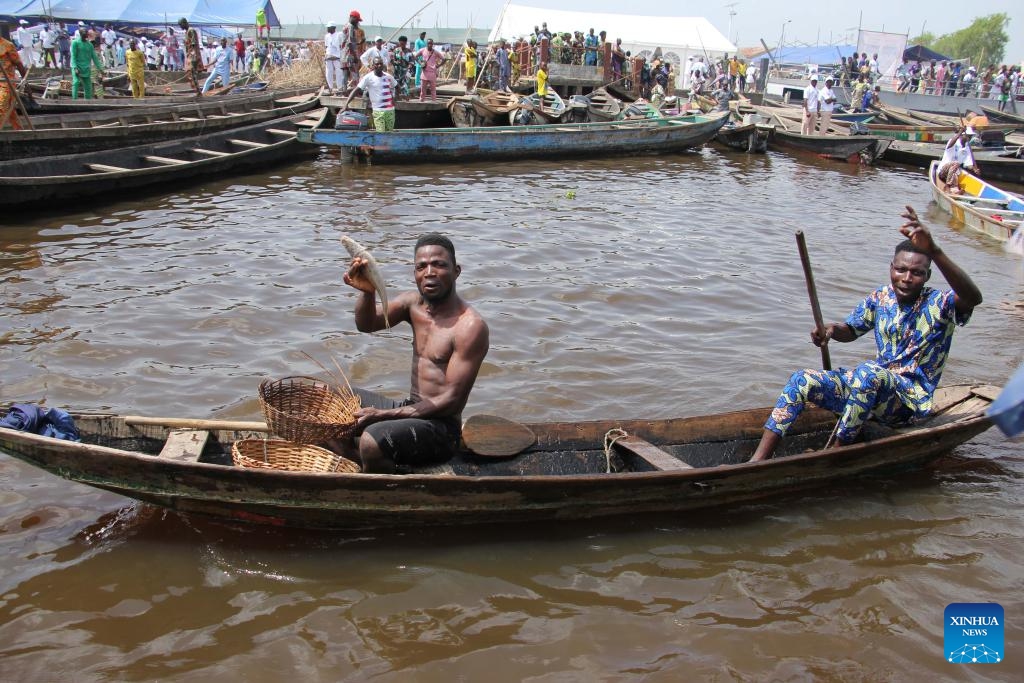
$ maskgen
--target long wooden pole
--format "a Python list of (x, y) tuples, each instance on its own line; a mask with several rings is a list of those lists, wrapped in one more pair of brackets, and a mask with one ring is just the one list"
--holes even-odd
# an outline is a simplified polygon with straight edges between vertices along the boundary
[[(819, 334), (823, 336), (826, 332), (819, 304), (812, 270), (803, 232), (798, 230), (795, 235), (805, 276), (806, 285), (815, 324)], [(823, 370), (832, 370), (827, 342), (820, 347)]]
[(428, 6), (432, 4), (433, 0), (431, 0), (410, 16), (405, 22), (395, 29), (391, 35), (384, 41), (385, 45), (389, 44), (394, 37), (396, 35), (418, 15), (424, 11)]

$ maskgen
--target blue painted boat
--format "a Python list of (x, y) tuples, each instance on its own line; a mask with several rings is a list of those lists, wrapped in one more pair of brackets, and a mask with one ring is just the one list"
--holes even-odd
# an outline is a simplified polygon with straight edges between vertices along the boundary
[(592, 123), (462, 128), (393, 130), (382, 134), (374, 131), (320, 129), (301, 131), (298, 138), (302, 143), (337, 146), (363, 156), (372, 156), (376, 161), (414, 162), (476, 159), (627, 155), (670, 153), (697, 147), (712, 139), (727, 120), (728, 111), (707, 115), (697, 113), (657, 119)]
[(986, 412), (988, 416), (1005, 435), (1012, 437), (1024, 434), (1024, 364), (1022, 364)]

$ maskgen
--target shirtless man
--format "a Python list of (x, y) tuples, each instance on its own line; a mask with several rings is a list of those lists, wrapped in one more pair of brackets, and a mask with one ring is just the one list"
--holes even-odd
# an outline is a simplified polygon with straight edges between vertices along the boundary
[[(394, 473), (397, 467), (446, 461), (456, 451), (461, 434), (461, 416), (482, 363), (489, 349), (489, 330), (483, 318), (456, 293), (455, 281), (461, 273), (451, 241), (442, 235), (430, 233), (418, 238), (414, 254), (414, 275), (417, 291), (404, 292), (388, 302), (388, 319), (392, 324), (406, 320), (413, 328), (413, 353), (410, 398), (404, 401), (395, 401), (364, 390), (358, 390), (363, 406), (357, 413), (357, 445), (364, 472)], [(343, 277), (344, 282), (361, 292), (354, 310), (357, 329), (363, 332), (374, 332), (385, 328), (383, 310), (377, 306), (375, 291), (366, 273), (366, 260), (356, 257)]]

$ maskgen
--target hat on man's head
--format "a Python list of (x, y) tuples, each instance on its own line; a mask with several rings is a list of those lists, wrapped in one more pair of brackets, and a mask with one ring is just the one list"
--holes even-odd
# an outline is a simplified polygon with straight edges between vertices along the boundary
[(974, 135), (975, 131), (973, 127), (971, 126), (967, 126), (964, 131), (965, 134), (970, 135)]
[(827, 77), (825, 80), (826, 83), (831, 83), (835, 82), (833, 78), (831, 77)]
[(818, 75), (816, 74), (812, 74), (809, 79), (811, 83), (812, 82), (816, 82), (818, 79)]
[(20, 25), (28, 25), (28, 21), (27, 21), (23, 19), (19, 20), (19, 22)]
[(374, 42), (381, 42), (385, 39), (379, 35), (375, 37)]
[(336, 23), (332, 21), (326, 24), (326, 28), (336, 28)]
[(356, 10), (352, 10), (354, 11), (351, 11), (349, 16), (351, 20), (351, 18), (355, 18), (356, 20), (361, 22), (362, 20), (360, 13)]

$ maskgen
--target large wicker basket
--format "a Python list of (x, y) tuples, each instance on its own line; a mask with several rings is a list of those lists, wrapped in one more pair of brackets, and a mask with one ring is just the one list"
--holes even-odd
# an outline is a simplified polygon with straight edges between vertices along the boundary
[(347, 387), (339, 390), (334, 389), (324, 381), (310, 377), (296, 376), (275, 380), (264, 380), (259, 387), (259, 396), (267, 424), (272, 433), (288, 441), (300, 444), (317, 444), (350, 435), (356, 422), (355, 413), (360, 407), (360, 400)]
[(352, 473), (361, 472), (357, 463), (317, 446), (297, 444), (281, 440), (245, 439), (232, 443), (232, 458), (235, 465), (241, 467), (313, 472), (341, 472)]

